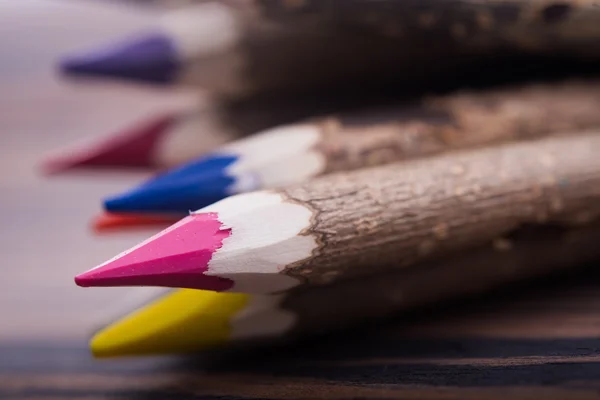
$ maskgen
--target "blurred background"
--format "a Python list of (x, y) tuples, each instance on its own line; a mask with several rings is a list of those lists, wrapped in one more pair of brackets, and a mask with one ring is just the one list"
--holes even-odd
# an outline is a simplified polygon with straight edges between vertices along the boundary
[(0, 167), (0, 263), (0, 340), (67, 339), (87, 340), (100, 308), (128, 292), (126, 288), (99, 290), (83, 290), (72, 283), (75, 274), (104, 261), (148, 236), (148, 232), (112, 234), (100, 239), (94, 237), (88, 225), (90, 217), (100, 211), (100, 199), (108, 193), (117, 193), (146, 177), (142, 172), (99, 172), (71, 173), (50, 177), (42, 177), (38, 163), (50, 153), (80, 141), (118, 131), (159, 111), (189, 109), (203, 100), (197, 91), (189, 92), (113, 82), (61, 78), (55, 67), (58, 58), (68, 52), (85, 49), (145, 28), (156, 22), (161, 10), (102, 1), (33, 0), (0, 0)]

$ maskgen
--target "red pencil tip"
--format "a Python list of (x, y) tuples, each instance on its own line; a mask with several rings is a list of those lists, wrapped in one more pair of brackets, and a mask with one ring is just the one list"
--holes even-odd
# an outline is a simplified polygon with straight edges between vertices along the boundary
[(56, 174), (73, 168), (82, 167), (153, 167), (153, 156), (159, 140), (168, 130), (175, 118), (171, 116), (161, 116), (137, 125), (102, 140), (90, 143), (84, 146), (66, 151), (43, 162), (42, 167), (43, 172), (47, 174)]
[(150, 227), (159, 227), (164, 228), (176, 222), (181, 218), (164, 215), (126, 214), (104, 213), (95, 218), (92, 222), (92, 228), (97, 233), (102, 233), (127, 229), (138, 229)]
[(208, 264), (214, 252), (221, 247), (223, 240), (230, 235), (230, 230), (223, 228), (215, 213), (206, 213), (188, 216), (179, 222), (131, 249), (126, 251), (109, 261), (93, 269), (75, 277), (76, 284), (83, 287), (98, 286), (157, 286), (191, 288), (221, 291), (231, 288), (233, 283), (229, 280), (213, 276), (204, 275), (208, 268)]

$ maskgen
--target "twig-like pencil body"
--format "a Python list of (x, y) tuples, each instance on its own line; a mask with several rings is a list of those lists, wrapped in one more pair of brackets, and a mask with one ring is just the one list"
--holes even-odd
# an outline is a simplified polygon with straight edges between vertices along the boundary
[(254, 99), (232, 103), (217, 100), (211, 97), (204, 97), (199, 103), (197, 108), (185, 111), (174, 111), (150, 118), (99, 140), (89, 140), (61, 151), (45, 160), (43, 167), (47, 173), (56, 173), (76, 168), (143, 168), (160, 169), (171, 168), (219, 148), (226, 143), (260, 130), (317, 114), (330, 112), (338, 106), (342, 108), (352, 106), (352, 100), (331, 101), (336, 105), (316, 102), (294, 101), (280, 101), (276, 103)]
[[(259, 95), (282, 97), (299, 96), (323, 96), (332, 92), (401, 91), (443, 87), (458, 76), (465, 78), (500, 76), (511, 77), (509, 69), (513, 56), (522, 61), (533, 53), (546, 53), (557, 56), (570, 53), (600, 56), (597, 44), (600, 35), (598, 7), (574, 1), (552, 6), (531, 0), (517, 2), (452, 0), (398, 1), (342, 1), (323, 4), (312, 2), (295, 9), (303, 18), (286, 18), (277, 11), (281, 1), (259, 4), (253, 1), (205, 2), (170, 15), (155, 29), (104, 48), (70, 56), (61, 65), (69, 73), (107, 76), (158, 83), (180, 83), (199, 86), (221, 96), (237, 98)], [(546, 70), (550, 63), (546, 59), (543, 64)]]
[(324, 94), (336, 87), (354, 88), (359, 79), (365, 84), (367, 77), (374, 81), (383, 76), (391, 78), (394, 67), (401, 68), (403, 64), (392, 51), (395, 47), (390, 41), (332, 28), (313, 30), (298, 24), (280, 24), (274, 21), (266, 21), (258, 15), (253, 2), (239, 2), (233, 5), (226, 2), (209, 1), (171, 12), (152, 30), (113, 44), (108, 47), (66, 57), (62, 63), (63, 70), (71, 74), (96, 75), (158, 83), (180, 83), (199, 86), (218, 95), (232, 98), (247, 97), (253, 94), (301, 94), (307, 92)]
[(499, 0), (391, 0), (376, 1), (362, 0), (310, 0), (299, 2), (290, 2), (279, 0), (257, 0), (256, 4), (260, 6), (263, 14), (277, 21), (286, 21), (290, 23), (309, 22), (315, 26), (334, 25), (357, 27), (385, 37), (393, 37), (400, 41), (437, 41), (445, 39), (466, 47), (488, 50), (498, 47), (509, 46), (531, 52), (580, 54), (599, 57), (600, 49), (592, 45), (600, 40), (600, 10), (595, 0), (568, 0), (559, 2), (528, 0), (509, 1)]
[(274, 188), (301, 182), (333, 172), (347, 171), (461, 149), (531, 138), (600, 126), (600, 81), (572, 82), (528, 85), (476, 92), (463, 91), (445, 96), (430, 97), (412, 104), (398, 104), (335, 117), (330, 117), (271, 129), (231, 143), (208, 155), (194, 160), (159, 176), (123, 194), (106, 200), (105, 209), (114, 212), (150, 212), (186, 215), (189, 210), (196, 210), (230, 195), (254, 190)]
[[(331, 285), (305, 289), (293, 292), (282, 301), (281, 308), (289, 310), (300, 316), (295, 335), (322, 333), (354, 324), (357, 320), (366, 321), (389, 316), (400, 311), (462, 296), (484, 293), (504, 284), (542, 276), (554, 272), (582, 267), (584, 263), (599, 260), (600, 254), (595, 243), (600, 232), (600, 224), (596, 221), (581, 227), (539, 226), (525, 226), (484, 245), (440, 259), (417, 264), (405, 270)], [(315, 310), (324, 303), (333, 310), (331, 317), (319, 315)]]
[(320, 287), (294, 291), (281, 295), (249, 295), (181, 289), (163, 295), (157, 299), (156, 292), (151, 292), (152, 302), (137, 308), (126, 307), (120, 311), (120, 317), (99, 331), (90, 343), (93, 352), (97, 357), (195, 352), (233, 344), (268, 344), (342, 329), (394, 315), (404, 310), (461, 296), (478, 294), (515, 281), (531, 278), (562, 270), (573, 269), (600, 258), (600, 247), (596, 244), (600, 233), (600, 225), (597, 221), (584, 227), (524, 227), (484, 245), (441, 260), (419, 264), (405, 270)]
[(120, 286), (151, 285), (255, 293), (273, 293), (304, 285), (318, 285), (403, 268), (484, 243), (526, 224), (572, 224), (590, 221), (600, 212), (600, 136), (597, 131), (592, 131), (454, 153), (343, 174), (333, 174), (306, 183), (277, 190), (256, 192), (230, 197), (192, 214), (166, 230), (98, 267), (76, 277), (76, 282), (82, 286)]

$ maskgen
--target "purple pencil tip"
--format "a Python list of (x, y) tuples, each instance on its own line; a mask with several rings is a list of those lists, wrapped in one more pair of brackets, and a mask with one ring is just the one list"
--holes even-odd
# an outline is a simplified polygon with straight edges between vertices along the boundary
[(79, 54), (65, 57), (60, 63), (60, 68), (64, 73), (72, 75), (102, 76), (154, 83), (170, 83), (176, 79), (179, 63), (175, 47), (167, 36), (157, 33), (137, 38), (121, 44), (102, 49), (94, 50), (84, 54)]

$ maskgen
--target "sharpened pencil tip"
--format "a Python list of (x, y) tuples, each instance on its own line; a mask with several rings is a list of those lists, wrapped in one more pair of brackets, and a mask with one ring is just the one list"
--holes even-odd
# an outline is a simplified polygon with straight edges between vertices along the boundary
[(70, 150), (65, 150), (58, 154), (47, 159), (42, 165), (43, 172), (47, 174), (54, 174), (81, 167), (105, 168), (110, 167), (146, 168), (155, 166), (153, 158), (156, 149), (161, 137), (167, 133), (176, 117), (170, 116), (160, 116), (118, 133), (99, 141), (89, 143)]
[(170, 83), (176, 79), (178, 64), (176, 52), (173, 44), (169, 38), (162, 34), (156, 33), (134, 39), (127, 42), (102, 49), (93, 50), (86, 53), (68, 56), (61, 60), (59, 66), (62, 72), (71, 75), (80, 75), (118, 78), (155, 83)]
[(190, 353), (214, 348), (227, 344), (231, 339), (231, 319), (248, 304), (249, 295), (233, 293), (219, 293), (197, 290), (182, 289), (172, 291), (158, 299), (127, 315), (96, 333), (90, 341), (90, 349), (93, 355), (98, 358), (141, 355)]
[(176, 222), (182, 217), (178, 218), (174, 216), (143, 214), (125, 214), (103, 213), (92, 220), (92, 229), (97, 233), (103, 233), (128, 229), (134, 229), (162, 227), (166, 227)]
[(188, 211), (200, 209), (224, 198), (230, 195), (229, 189), (235, 184), (235, 179), (227, 174), (225, 169), (238, 158), (234, 156), (212, 156), (203, 158), (163, 174), (151, 180), (128, 192), (104, 200), (105, 211), (127, 213), (169, 213), (185, 215)]
[(222, 229), (222, 224), (215, 213), (205, 213), (188, 216), (174, 225), (101, 265), (75, 277), (75, 283), (81, 287), (120, 286), (157, 286), (191, 288), (221, 291), (231, 288), (233, 284), (230, 280), (204, 274), (208, 268), (208, 264), (216, 250), (221, 247), (223, 240), (230, 235), (230, 229)]
[(79, 275), (75, 277), (74, 280), (76, 284), (77, 285), (81, 287), (89, 287), (88, 280), (84, 275)]

